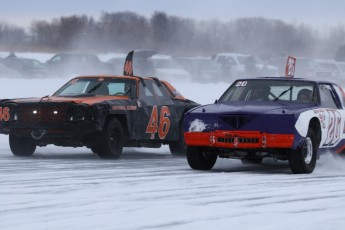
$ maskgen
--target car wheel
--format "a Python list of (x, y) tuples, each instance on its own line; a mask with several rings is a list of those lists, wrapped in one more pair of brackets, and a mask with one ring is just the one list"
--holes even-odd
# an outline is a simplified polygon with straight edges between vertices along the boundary
[(261, 158), (241, 158), (242, 165), (243, 164), (261, 164), (263, 160), (262, 156)]
[(122, 153), (124, 140), (124, 133), (123, 128), (121, 124), (118, 119), (114, 118), (107, 124), (100, 136), (97, 142), (97, 148), (94, 148), (100, 157), (106, 159), (115, 159), (119, 158)]
[(28, 138), (23, 137), (19, 137), (14, 134), (10, 134), (9, 137), (9, 142), (10, 148), (12, 152), (15, 156), (32, 156), (34, 153), (36, 149), (36, 145), (33, 141)]
[(217, 155), (215, 154), (210, 153), (206, 152), (203, 148), (197, 147), (187, 147), (187, 158), (189, 166), (194, 169), (199, 170), (210, 170), (215, 164), (217, 159)]
[(169, 143), (169, 147), (170, 151), (173, 156), (185, 156), (186, 154), (186, 146), (184, 136), (183, 128), (182, 123), (180, 123), (179, 132), (179, 139), (180, 140)]
[(291, 169), (293, 173), (300, 174), (305, 174), (312, 173), (314, 169), (316, 164), (317, 154), (317, 148), (316, 137), (314, 131), (311, 129), (309, 129), (307, 135), (304, 140), (302, 144), (295, 150), (291, 150), (289, 156), (289, 164)]
[(90, 148), (92, 152), (93, 153), (97, 155), (98, 155), (99, 150), (98, 149), (96, 146), (94, 146)]

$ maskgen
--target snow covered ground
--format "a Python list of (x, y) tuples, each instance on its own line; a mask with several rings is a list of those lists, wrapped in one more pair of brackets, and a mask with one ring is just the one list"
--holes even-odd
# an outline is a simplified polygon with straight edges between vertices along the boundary
[(3, 135), (0, 139), (0, 229), (273, 229), (345, 229), (345, 177), (344, 162), (339, 162), (330, 157), (326, 157), (320, 160), (314, 173), (310, 175), (292, 175), (287, 164), (268, 161), (259, 166), (243, 166), (238, 160), (218, 160), (214, 169), (208, 172), (191, 171), (185, 159), (172, 157), (167, 148), (151, 150), (147, 149), (126, 149), (120, 160), (102, 160), (83, 147), (78, 149), (53, 147), (39, 148), (33, 157), (21, 158), (12, 156), (6, 139)]
[[(239, 160), (219, 159), (213, 170), (206, 172), (191, 170), (185, 158), (172, 157), (167, 147), (156, 149), (126, 148), (120, 160), (102, 160), (85, 148), (64, 148), (51, 146), (37, 149), (33, 157), (23, 158), (13, 156), (9, 148), (7, 136), (0, 135), (0, 229), (222, 229), (273, 229), (321, 229), (345, 230), (345, 160), (329, 156), (322, 157), (318, 162), (314, 173), (310, 175), (295, 175), (291, 173), (287, 163), (267, 160), (260, 166), (243, 166)], [(51, 94), (69, 79), (34, 80), (12, 79), (0, 79), (0, 98), (42, 96)], [(222, 94), (228, 84), (192, 84), (173, 84), (183, 95), (202, 104), (211, 103)]]

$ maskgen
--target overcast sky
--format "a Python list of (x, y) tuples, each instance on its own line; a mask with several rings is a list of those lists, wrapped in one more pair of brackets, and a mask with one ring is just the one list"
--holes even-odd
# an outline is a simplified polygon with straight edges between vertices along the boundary
[(216, 19), (223, 21), (227, 21), (241, 17), (263, 17), (273, 19), (280, 19), (290, 23), (305, 23), (320, 29), (331, 26), (336, 26), (340, 24), (345, 24), (345, 0), (241, 0), (57, 0), (53, 1), (49, 0), (0, 0), (0, 21), (4, 21), (14, 25), (29, 27), (33, 19), (44, 19), (49, 20), (63, 16), (69, 16), (75, 14), (79, 15), (84, 14), (98, 19), (102, 12), (132, 11), (145, 16), (149, 17), (156, 11), (163, 11), (170, 15), (178, 16), (200, 20), (205, 19), (205, 20)]

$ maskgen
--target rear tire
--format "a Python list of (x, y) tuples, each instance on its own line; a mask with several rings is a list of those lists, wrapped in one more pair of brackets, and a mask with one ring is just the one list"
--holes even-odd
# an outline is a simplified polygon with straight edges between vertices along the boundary
[(122, 126), (118, 119), (114, 118), (109, 121), (109, 122), (106, 126), (103, 131), (100, 135), (97, 141), (96, 148), (93, 148), (98, 155), (102, 158), (107, 159), (115, 159), (119, 158), (122, 153), (124, 140), (124, 131)]
[(15, 134), (10, 134), (9, 137), (9, 142), (10, 148), (12, 152), (15, 156), (25, 156), (23, 157), (31, 156), (33, 155), (36, 149), (36, 144), (29, 138), (16, 136)]
[(206, 152), (203, 148), (199, 147), (187, 147), (187, 159), (190, 167), (197, 170), (208, 170), (212, 169), (216, 162), (218, 156), (215, 154)]
[(312, 173), (316, 165), (317, 153), (317, 145), (316, 138), (315, 134), (313, 130), (309, 128), (307, 135), (305, 139), (301, 145), (295, 150), (291, 150), (289, 156), (289, 164), (291, 169), (293, 173), (298, 174), (307, 174)]

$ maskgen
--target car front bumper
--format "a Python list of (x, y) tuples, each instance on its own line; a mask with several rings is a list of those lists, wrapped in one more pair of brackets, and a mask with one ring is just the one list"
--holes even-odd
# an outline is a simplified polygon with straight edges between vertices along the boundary
[(294, 143), (294, 134), (275, 134), (263, 133), (259, 131), (237, 131), (215, 130), (217, 131), (205, 132), (184, 132), (185, 141), (188, 146), (200, 146), (221, 148), (236, 149), (257, 149), (264, 148), (262, 149), (273, 148), (292, 148)]
[(12, 122), (8, 123), (4, 126), (0, 126), (0, 134), (14, 134), (20, 137), (24, 137), (32, 139), (38, 145), (42, 145), (53, 144), (65, 146), (81, 146), (88, 137), (99, 130), (94, 122), (83, 121), (85, 122), (70, 123), (70, 122), (52, 124), (38, 123), (30, 123)]

